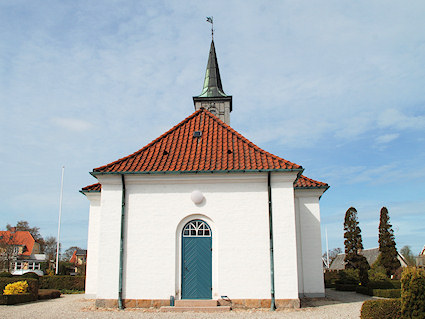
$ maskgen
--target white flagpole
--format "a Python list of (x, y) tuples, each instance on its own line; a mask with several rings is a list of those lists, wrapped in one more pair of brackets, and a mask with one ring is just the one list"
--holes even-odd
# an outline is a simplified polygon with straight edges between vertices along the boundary
[(63, 191), (63, 187), (64, 169), (65, 168), (64, 166), (62, 167), (61, 184), (60, 198), (59, 211), (58, 228), (57, 243), (56, 262), (55, 272), (56, 276), (58, 274), (59, 262), (59, 256), (60, 238), (60, 231), (61, 219), (62, 205)]
[(327, 264), (328, 270), (330, 266), (329, 261), (329, 253), (328, 242), (327, 227), (325, 229), (326, 237), (326, 241), (327, 257)]

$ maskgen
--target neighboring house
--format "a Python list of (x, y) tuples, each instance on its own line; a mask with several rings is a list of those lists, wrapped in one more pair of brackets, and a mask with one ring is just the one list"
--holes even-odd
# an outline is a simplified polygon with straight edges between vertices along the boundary
[(424, 246), (420, 254), (415, 258), (416, 260), (416, 266), (419, 268), (425, 268), (425, 246)]
[(139, 306), (165, 303), (172, 296), (177, 299), (219, 299), (223, 296), (248, 304), (270, 305), (272, 298), (276, 298), (278, 307), (299, 307), (299, 297), (325, 297), (321, 256), (320, 209), (319, 200), (329, 185), (303, 176), (303, 167), (263, 150), (229, 126), (232, 107), (232, 97), (225, 94), (223, 90), (213, 41), (210, 50), (203, 91), (200, 96), (193, 97), (195, 112), (165, 133), (135, 153), (93, 170), (91, 174), (99, 181), (80, 190), (90, 202), (87, 266), (86, 273), (86, 297), (95, 298), (97, 306), (116, 305), (121, 299), (137, 301)]
[[(380, 248), (370, 248), (372, 249), (367, 249), (361, 250), (360, 254), (364, 256), (371, 267), (375, 262), (376, 262), (380, 254), (379, 249)], [(329, 270), (333, 271), (337, 270), (341, 270), (345, 269), (346, 262), (344, 261), (345, 257), (345, 253), (340, 253), (342, 254), (338, 254), (331, 264)], [(404, 258), (401, 254), (397, 253), (398, 255), (397, 257), (402, 267), (407, 267), (407, 263)]]
[(80, 268), (81, 266), (85, 266), (87, 257), (87, 250), (81, 249), (75, 249), (72, 256), (69, 261), (69, 262), (74, 264), (74, 274), (80, 273), (81, 272)]
[[(15, 227), (8, 231), (0, 231), (0, 257), (2, 260), (2, 271), (9, 271), (14, 275), (20, 275), (29, 272), (34, 272), (39, 275), (43, 275), (43, 271), (41, 269), (40, 263), (46, 261), (46, 257), (44, 254), (40, 254), (40, 246), (28, 231), (15, 231)], [(10, 268), (8, 270), (8, 263)]]

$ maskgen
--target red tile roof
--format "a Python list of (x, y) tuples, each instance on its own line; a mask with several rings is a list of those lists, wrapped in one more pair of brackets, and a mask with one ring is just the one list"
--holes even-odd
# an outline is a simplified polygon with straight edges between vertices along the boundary
[(294, 188), (300, 189), (317, 188), (323, 188), (327, 189), (329, 188), (328, 184), (318, 181), (311, 179), (303, 175), (299, 175), (301, 176), (294, 182)]
[(96, 183), (96, 184), (89, 185), (85, 187), (83, 187), (81, 191), (84, 192), (100, 192), (101, 190), (101, 185), (100, 183)]
[[(292, 170), (303, 171), (301, 166), (264, 151), (244, 137), (207, 110), (201, 108), (155, 140), (133, 154), (106, 165), (94, 169), (92, 174), (126, 172), (130, 173), (179, 172), (209, 172), (214, 171), (219, 172), (273, 170)], [(194, 138), (194, 131), (200, 131), (202, 135)]]
[(25, 247), (23, 252), (22, 255), (26, 256), (30, 256), (32, 252), (35, 242), (34, 238), (32, 236), (29, 231), (18, 231), (11, 233), (13, 232), (7, 231), (0, 231), (0, 242), (2, 242), (8, 245), (16, 245), (23, 246)]

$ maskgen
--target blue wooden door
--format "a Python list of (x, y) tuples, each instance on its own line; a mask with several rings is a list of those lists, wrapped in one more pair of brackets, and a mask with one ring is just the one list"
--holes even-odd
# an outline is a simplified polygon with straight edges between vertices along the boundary
[(212, 299), (212, 242), (211, 231), (208, 225), (204, 222), (200, 220), (193, 220), (184, 227), (182, 235), (182, 299)]

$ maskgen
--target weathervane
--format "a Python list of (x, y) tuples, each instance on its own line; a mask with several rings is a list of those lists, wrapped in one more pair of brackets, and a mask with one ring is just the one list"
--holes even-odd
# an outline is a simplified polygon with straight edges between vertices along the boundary
[(213, 18), (212, 16), (210, 17), (206, 17), (206, 21), (210, 23), (211, 23), (212, 27), (211, 25), (211, 29), (212, 39), (213, 39), (214, 32), (213, 25)]

